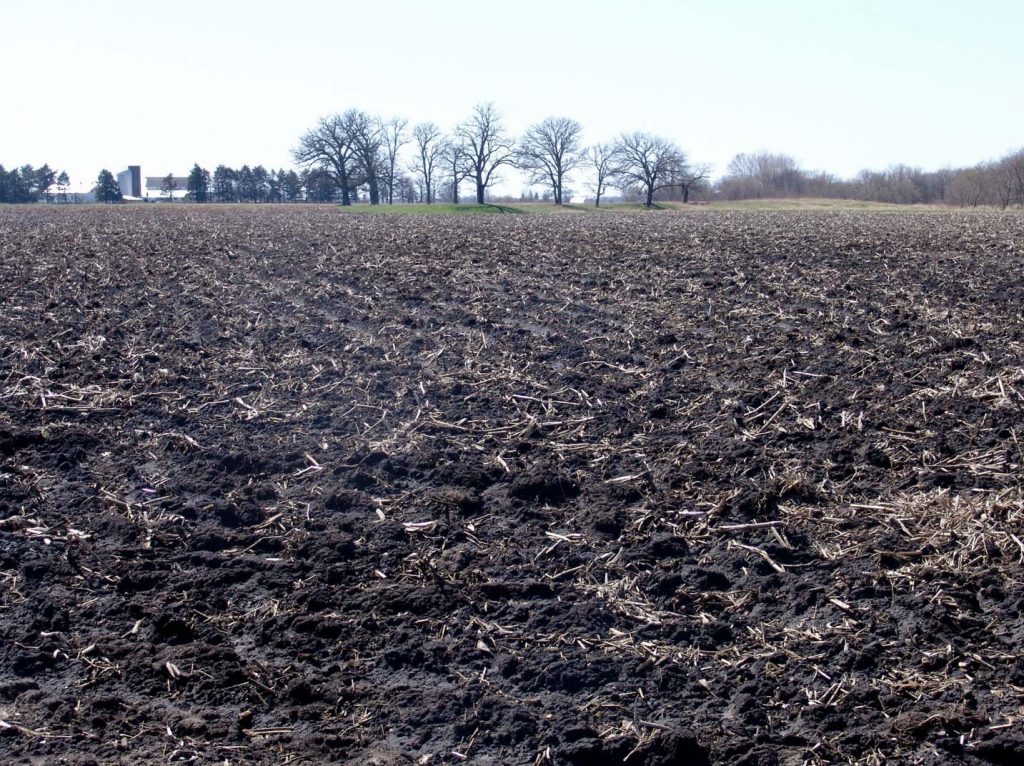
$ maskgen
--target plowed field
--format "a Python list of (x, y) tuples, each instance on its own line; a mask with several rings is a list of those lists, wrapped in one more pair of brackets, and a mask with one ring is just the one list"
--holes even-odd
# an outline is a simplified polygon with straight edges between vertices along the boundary
[(992, 214), (800, 213), (715, 212), (447, 218), (344, 216), (332, 208), (203, 208), (184, 206), (0, 210), (0, 762), (34, 764), (627, 764), (1024, 763), (1024, 447), (1024, 218)]

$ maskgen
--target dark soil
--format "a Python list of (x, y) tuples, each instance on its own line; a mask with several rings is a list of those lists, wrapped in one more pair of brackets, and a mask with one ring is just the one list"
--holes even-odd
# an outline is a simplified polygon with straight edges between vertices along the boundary
[(345, 217), (330, 209), (167, 208), (0, 209), (0, 762), (20, 764), (609, 764), (1024, 763), (1024, 503), (1020, 483), (1024, 429), (1024, 221), (1018, 216), (963, 214), (720, 213), (443, 218)]

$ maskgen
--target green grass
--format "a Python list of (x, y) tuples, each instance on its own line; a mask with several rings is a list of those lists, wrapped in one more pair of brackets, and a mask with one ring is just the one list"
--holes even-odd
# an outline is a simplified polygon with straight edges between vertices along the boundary
[(401, 204), (372, 206), (367, 204), (361, 204), (349, 206), (339, 206), (338, 209), (346, 213), (357, 214), (398, 215), (454, 215), (458, 216), (471, 215), (522, 214), (526, 212), (523, 208), (492, 204), (479, 205), (474, 203), (467, 204), (435, 203), (430, 205), (420, 204)]
[[(685, 208), (681, 203), (669, 202), (657, 202), (653, 203), (652, 207), (648, 208), (642, 203), (638, 202), (620, 202), (616, 203), (603, 203), (599, 210), (605, 212), (641, 212), (645, 213), (662, 211), (681, 210)], [(592, 206), (589, 210), (595, 210)]]
[[(346, 213), (359, 214), (394, 215), (454, 215), (458, 216), (471, 215), (511, 214), (518, 215), (553, 214), (585, 214), (606, 211), (605, 205), (596, 210), (593, 205), (581, 205), (565, 204), (559, 207), (552, 203), (530, 202), (518, 203), (502, 204), (489, 203), (481, 205), (474, 203), (461, 203), (456, 205), (451, 203), (378, 205), (359, 204), (346, 207), (338, 206), (339, 210)], [(642, 209), (641, 205), (612, 206), (607, 209)]]

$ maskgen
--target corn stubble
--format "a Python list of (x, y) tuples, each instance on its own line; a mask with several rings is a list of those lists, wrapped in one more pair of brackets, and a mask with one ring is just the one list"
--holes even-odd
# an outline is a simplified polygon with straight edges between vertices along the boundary
[(417, 763), (1012, 763), (1024, 758), (1020, 731), (1024, 690), (1024, 500), (1020, 486), (1024, 397), (1020, 216), (1002, 215), (724, 212), (454, 218), (346, 217), (329, 208), (250, 210), (174, 208), (0, 210), (0, 625), (0, 752), (6, 762)]

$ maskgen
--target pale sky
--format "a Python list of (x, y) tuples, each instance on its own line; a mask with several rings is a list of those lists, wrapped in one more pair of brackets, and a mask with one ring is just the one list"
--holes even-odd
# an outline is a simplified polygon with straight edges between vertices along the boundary
[[(610, 139), (622, 131), (645, 130), (672, 138), (697, 162), (709, 162), (720, 175), (734, 154), (764, 149), (793, 155), (806, 169), (827, 169), (843, 177), (900, 162), (930, 169), (978, 163), (1024, 144), (1024, 3), (1011, 0), (868, 0), (840, 2), (821, 0), (687, 0), (462, 2), (236, 1), (0, 0), (0, 162), (8, 167), (29, 163), (66, 169), (75, 181), (94, 180), (99, 169), (141, 164), (145, 175), (185, 174), (193, 163), (292, 167), (290, 149), (319, 116), (355, 107), (382, 116), (434, 121), (448, 130), (478, 103), (493, 100), (513, 133), (550, 115), (573, 117), (583, 123), (587, 142)], [(509, 173), (505, 187), (518, 193), (522, 183)]]

